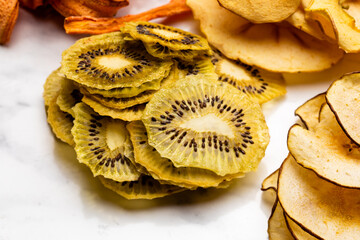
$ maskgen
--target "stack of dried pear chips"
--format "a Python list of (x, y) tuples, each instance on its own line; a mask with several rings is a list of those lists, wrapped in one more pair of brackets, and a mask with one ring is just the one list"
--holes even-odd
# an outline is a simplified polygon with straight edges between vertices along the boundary
[(231, 180), (242, 176), (246, 173), (256, 169), (264, 154), (269, 141), (268, 129), (259, 104), (286, 93), (281, 74), (270, 74), (239, 62), (229, 60), (211, 48), (205, 39), (182, 30), (158, 24), (143, 22), (125, 24), (121, 32), (110, 33), (81, 39), (63, 53), (61, 67), (49, 76), (44, 86), (44, 97), (50, 126), (57, 137), (75, 148), (79, 162), (86, 164), (106, 187), (129, 199), (150, 199), (189, 189), (228, 186)]
[(276, 191), (277, 199), (274, 205), (272, 214), (269, 220), (269, 226), (268, 230), (270, 239), (357, 239), (360, 233), (360, 153), (359, 148), (360, 144), (359, 137), (359, 109), (360, 73), (350, 73), (335, 81), (326, 92), (311, 99), (297, 109), (295, 113), (301, 118), (304, 126), (296, 124), (289, 130), (288, 139), (288, 148), (290, 153), (278, 170), (264, 180), (262, 190), (272, 189)]

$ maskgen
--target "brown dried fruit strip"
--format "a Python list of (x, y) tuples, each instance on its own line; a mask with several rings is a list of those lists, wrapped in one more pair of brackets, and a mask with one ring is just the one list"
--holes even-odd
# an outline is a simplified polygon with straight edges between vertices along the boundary
[(4, 44), (10, 40), (10, 38), (12, 31), (17, 19), (19, 10), (19, 4), (18, 0), (0, 0), (0, 44)]
[(148, 21), (152, 19), (163, 17), (167, 17), (183, 13), (190, 12), (191, 10), (186, 4), (186, 0), (171, 0), (169, 3), (164, 5), (136, 15), (128, 15), (118, 18), (104, 18), (82, 17), (67, 17), (65, 20), (64, 27), (67, 34), (99, 34), (117, 31), (123, 26), (125, 22), (134, 21)]
[(62, 15), (66, 17), (73, 16), (78, 16), (101, 17), (111, 17), (115, 15), (119, 8), (126, 6), (129, 4), (128, 0), (102, 0), (96, 2), (92, 0), (49, 0), (50, 5), (57, 11)]
[(31, 9), (35, 9), (40, 6), (44, 5), (44, 0), (19, 0), (21, 7), (25, 7)]

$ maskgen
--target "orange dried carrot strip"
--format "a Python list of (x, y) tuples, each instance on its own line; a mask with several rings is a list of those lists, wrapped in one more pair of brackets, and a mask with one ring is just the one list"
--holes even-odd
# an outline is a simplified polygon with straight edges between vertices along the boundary
[(104, 18), (82, 17), (67, 17), (64, 24), (65, 30), (67, 34), (100, 34), (109, 32), (118, 31), (123, 26), (125, 22), (134, 21), (148, 21), (153, 19), (162, 17), (166, 17), (183, 13), (190, 12), (191, 10), (186, 4), (186, 0), (171, 0), (169, 3), (142, 13), (134, 15), (128, 15), (118, 18)]
[(17, 19), (19, 10), (19, 4), (18, 0), (0, 0), (0, 44), (4, 44), (10, 40), (10, 38), (12, 31)]
[(19, 0), (20, 4), (21, 7), (25, 7), (31, 9), (35, 9), (40, 6), (44, 5), (44, 0)]

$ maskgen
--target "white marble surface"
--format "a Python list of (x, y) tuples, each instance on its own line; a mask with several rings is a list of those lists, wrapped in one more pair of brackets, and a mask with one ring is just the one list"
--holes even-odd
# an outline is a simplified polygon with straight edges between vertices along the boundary
[[(227, 190), (205, 190), (178, 194), (164, 199), (152, 201), (127, 201), (103, 187), (85, 166), (78, 163), (72, 148), (56, 140), (48, 127), (42, 98), (43, 84), (48, 74), (59, 66), (61, 52), (73, 43), (78, 37), (68, 36), (63, 31), (62, 18), (50, 12), (40, 15), (21, 10), (11, 41), (7, 46), (0, 47), (0, 231), (0, 240), (19, 239), (134, 239), (267, 239), (267, 221), (272, 207), (260, 190), (261, 181), (279, 166), (287, 154), (286, 139), (288, 128), (297, 121), (293, 113), (296, 108), (307, 99), (325, 90), (333, 79), (345, 72), (360, 69), (360, 58), (355, 55), (350, 55), (332, 69), (323, 73), (307, 74), (285, 74), (289, 83), (287, 96), (263, 105), (271, 136), (271, 142), (257, 172), (248, 174), (245, 178), (237, 181)], [(156, 0), (148, 1), (132, 0), (132, 6), (122, 10), (119, 14), (135, 13), (165, 2)], [(198, 27), (189, 14), (180, 21), (172, 20), (165, 22), (197, 33)]]

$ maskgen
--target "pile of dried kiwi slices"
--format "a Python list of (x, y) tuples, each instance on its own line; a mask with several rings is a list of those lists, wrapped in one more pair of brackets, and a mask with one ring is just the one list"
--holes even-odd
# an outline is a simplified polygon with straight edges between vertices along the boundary
[(269, 139), (268, 130), (259, 104), (286, 93), (281, 75), (270, 75), (265, 71), (232, 61), (227, 59), (210, 47), (206, 40), (199, 36), (172, 27), (146, 22), (127, 23), (121, 31), (80, 39), (68, 49), (63, 52), (61, 66), (48, 77), (44, 86), (44, 98), (50, 127), (58, 138), (74, 147), (79, 162), (88, 166), (94, 175), (98, 177), (104, 186), (129, 199), (150, 199), (164, 196), (181, 191), (212, 187), (227, 187), (232, 179), (242, 177), (245, 173), (256, 169), (265, 152)]

